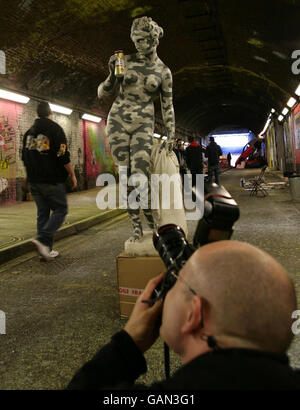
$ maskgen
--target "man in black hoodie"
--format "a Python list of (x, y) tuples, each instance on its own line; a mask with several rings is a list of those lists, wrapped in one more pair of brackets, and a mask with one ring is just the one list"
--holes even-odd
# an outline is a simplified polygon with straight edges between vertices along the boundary
[(203, 162), (202, 153), (206, 151), (202, 148), (202, 147), (198, 142), (196, 138), (197, 137), (190, 137), (190, 143), (189, 145), (186, 149), (186, 162), (189, 169), (192, 175), (192, 186), (196, 186), (196, 178), (197, 174), (203, 174)]
[(174, 285), (168, 292), (162, 307), (162, 301), (158, 301), (152, 306), (145, 302), (150, 300), (154, 290), (162, 280), (163, 274), (150, 281), (136, 303), (130, 318), (123, 330), (113, 336), (111, 342), (100, 349), (96, 355), (79, 370), (68, 385), (69, 389), (96, 390), (125, 387), (133, 389), (135, 380), (148, 370), (144, 354), (156, 340), (159, 334), (169, 347), (180, 356), (183, 365), (168, 379), (155, 382), (147, 389), (156, 391), (169, 390), (276, 390), (300, 390), (300, 373), (291, 369), (286, 353), (291, 343), (297, 322), (292, 319), (298, 311), (295, 288), (285, 269), (269, 254), (245, 242), (229, 241), (218, 241), (206, 245), (195, 251), (178, 273), (173, 272), (177, 279)]
[(222, 154), (222, 151), (220, 146), (215, 143), (214, 138), (215, 137), (211, 137), (209, 138), (210, 142), (206, 148), (205, 155), (208, 159), (208, 182), (212, 184), (213, 173), (215, 176), (215, 183), (219, 185), (219, 172), (220, 174), (219, 158)]
[(22, 158), (27, 172), (27, 178), (32, 196), (36, 203), (37, 209), (37, 238), (32, 241), (41, 256), (48, 261), (58, 256), (58, 252), (52, 249), (54, 234), (62, 224), (68, 211), (65, 183), (69, 173), (72, 181), (72, 189), (76, 189), (77, 181), (70, 160), (70, 154), (67, 148), (67, 143), (65, 134), (63, 130), (56, 122), (52, 121), (52, 112), (47, 102), (40, 102), (36, 111), (39, 117), (34, 124), (24, 135), (23, 142)]

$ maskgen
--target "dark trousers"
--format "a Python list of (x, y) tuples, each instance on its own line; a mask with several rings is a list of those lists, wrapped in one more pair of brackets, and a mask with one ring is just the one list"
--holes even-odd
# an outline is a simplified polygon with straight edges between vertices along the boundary
[(213, 175), (215, 176), (215, 183), (219, 185), (219, 179), (220, 169), (219, 164), (216, 164), (212, 165), (208, 165), (208, 181), (210, 184), (212, 183)]
[[(40, 183), (30, 183), (30, 188), (32, 196), (36, 203), (37, 209), (37, 239), (42, 243), (52, 249), (54, 235), (63, 223), (68, 211), (65, 184), (63, 183), (52, 184)], [(50, 215), (50, 210), (53, 213)]]

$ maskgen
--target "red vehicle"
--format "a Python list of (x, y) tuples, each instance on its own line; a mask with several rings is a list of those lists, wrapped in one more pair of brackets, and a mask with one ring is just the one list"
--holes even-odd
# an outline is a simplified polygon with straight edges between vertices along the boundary
[(245, 166), (246, 168), (249, 161), (249, 167), (255, 167), (255, 158), (261, 146), (261, 139), (259, 138), (254, 138), (248, 143), (244, 146), (241, 154), (237, 160), (235, 164), (235, 168), (238, 165), (243, 161), (245, 161)]
[(226, 157), (220, 157), (219, 162), (221, 168), (228, 168), (229, 166), (229, 165), (228, 161)]

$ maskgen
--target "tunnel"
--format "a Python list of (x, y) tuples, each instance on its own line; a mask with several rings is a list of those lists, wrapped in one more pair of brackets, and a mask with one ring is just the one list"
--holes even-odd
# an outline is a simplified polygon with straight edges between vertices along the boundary
[[(216, 371), (217, 388), (234, 389), (253, 388), (299, 389), (300, 349), (299, 299), (300, 147), (300, 0), (64, 0), (1, 0), (0, 12), (0, 312), (3, 316), (0, 349), (0, 390), (54, 390), (85, 386), (109, 390), (116, 376), (111, 373), (117, 359), (132, 371), (131, 380), (119, 379), (133, 386), (133, 379), (158, 390), (165, 389), (174, 376), (174, 391), (196, 385), (197, 375), (180, 378), (180, 371), (194, 361), (183, 354), (185, 335), (199, 334), (197, 352), (201, 355), (232, 355), (234, 375), (226, 373), (228, 356)], [(168, 339), (170, 328), (161, 328), (161, 337), (144, 356), (144, 346), (130, 344), (132, 328), (126, 324), (138, 296), (145, 293), (147, 282), (163, 270), (172, 274), (169, 299), (182, 308), (182, 301), (175, 292), (182, 285), (186, 303), (193, 300), (198, 309), (199, 326), (194, 332), (182, 331), (182, 339)], [(180, 207), (157, 212), (151, 216), (149, 201), (139, 212), (141, 201), (127, 216), (126, 206), (100, 207), (111, 198), (114, 203), (133, 189), (120, 190), (123, 179), (129, 183), (133, 166), (144, 175), (164, 174), (168, 181), (176, 174)], [(205, 252), (211, 246), (212, 257), (220, 252), (229, 261), (223, 264), (217, 257), (210, 269), (225, 269), (228, 276), (224, 292), (218, 293), (225, 277), (216, 275), (212, 286), (223, 307), (245, 316), (243, 332), (235, 329), (226, 337), (227, 317), (220, 328), (208, 325), (214, 316), (208, 308), (209, 291), (203, 296), (193, 275), (182, 280), (183, 265), (198, 255), (206, 268)], [(156, 66), (138, 51), (136, 39), (149, 29), (158, 30), (152, 40), (157, 47)], [(108, 354), (99, 353), (107, 380), (99, 374), (99, 385), (88, 385), (89, 366), (81, 368), (102, 346), (106, 346)], [(110, 59), (124, 53), (125, 76), (115, 79), (113, 93), (110, 87)], [(163, 341), (170, 342), (174, 373), (165, 380), (162, 357)], [(188, 191), (201, 205), (201, 216), (194, 216), (183, 200)], [(173, 236), (168, 254), (165, 247), (155, 248), (158, 232), (163, 236), (173, 230)], [(148, 17), (159, 26), (151, 26), (130, 32), (133, 22)], [(41, 179), (49, 170), (44, 162), (53, 145), (57, 144), (49, 179)], [(33, 127), (42, 119), (52, 123), (50, 135)], [(120, 396), (101, 396), (102, 404), (122, 404)], [(185, 244), (186, 255), (181, 249), (181, 266), (173, 256), (178, 243)], [(210, 389), (209, 380), (216, 376), (208, 371), (208, 378), (199, 373), (203, 389)], [(209, 152), (212, 145), (219, 146), (216, 162), (212, 162)], [(287, 334), (279, 349), (276, 340), (281, 340), (275, 326), (277, 319), (282, 335)], [(239, 355), (251, 375), (248, 379), (237, 362)], [(30, 157), (38, 161), (33, 175), (28, 167)], [(170, 324), (176, 323), (182, 316), (168, 312)], [(192, 165), (190, 153), (197, 149), (197, 165)], [(208, 241), (204, 244), (195, 237), (201, 231)], [(153, 300), (143, 300), (143, 306), (151, 309)], [(256, 361), (263, 367), (252, 376)], [(243, 344), (245, 334), (251, 331), (253, 336)], [(280, 366), (286, 366), (286, 378), (279, 372)], [(189, 346), (196, 347), (196, 339), (191, 336)], [(51, 193), (55, 189), (62, 189), (55, 199)], [(146, 403), (147, 397), (139, 396), (139, 403)], [(146, 188), (152, 193), (153, 179)], [(167, 189), (157, 188), (161, 197)], [(257, 266), (266, 271), (260, 277)], [(130, 147), (122, 139), (126, 133)], [(133, 200), (142, 198), (139, 190)], [(97, 361), (91, 364), (97, 374)], [(244, 251), (243, 261), (236, 254)], [(157, 378), (164, 382), (151, 385)], [(230, 301), (224, 297), (234, 292)], [(42, 106), (47, 114), (39, 115)], [(190, 395), (188, 404), (195, 404)], [(156, 217), (165, 223), (155, 223)], [(136, 147), (143, 153), (139, 158)], [(111, 356), (112, 364), (105, 362)]]

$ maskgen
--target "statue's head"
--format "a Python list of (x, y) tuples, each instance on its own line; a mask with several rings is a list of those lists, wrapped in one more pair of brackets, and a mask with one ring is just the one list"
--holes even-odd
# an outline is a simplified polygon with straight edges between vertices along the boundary
[(137, 50), (142, 53), (145, 54), (152, 51), (156, 48), (159, 43), (159, 39), (163, 36), (163, 29), (155, 22), (149, 17), (139, 17), (141, 18), (136, 18), (133, 22), (131, 29), (131, 38), (135, 45)]

